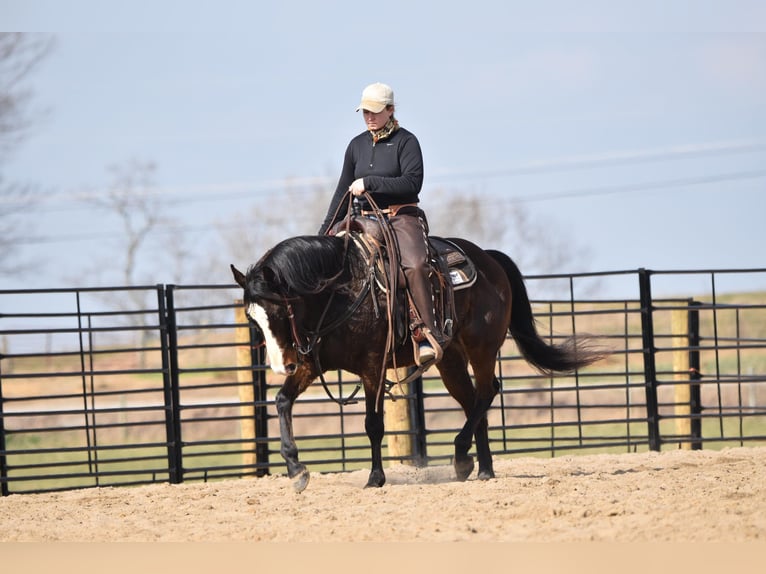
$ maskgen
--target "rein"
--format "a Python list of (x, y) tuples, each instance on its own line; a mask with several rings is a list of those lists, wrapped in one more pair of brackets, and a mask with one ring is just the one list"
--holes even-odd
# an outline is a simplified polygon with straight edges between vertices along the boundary
[(364, 196), (371, 208), (370, 214), (377, 220), (383, 237), (389, 263), (385, 284), (387, 296), (386, 300), (387, 322), (387, 333), (385, 351), (378, 384), (376, 407), (382, 408), (382, 394), (384, 390), (395, 400), (394, 395), (389, 390), (397, 383), (403, 396), (402, 384), (410, 382), (422, 374), (426, 370), (420, 367), (403, 381), (398, 379), (395, 383), (387, 381), (385, 374), (389, 356), (392, 360), (394, 371), (398, 371), (396, 363), (396, 349), (394, 317), (394, 313), (397, 306), (396, 297), (396, 287), (398, 274), (400, 266), (396, 237), (388, 223), (387, 217), (388, 213), (380, 208), (369, 193), (365, 191)]
[[(383, 238), (387, 257), (389, 262), (388, 273), (385, 277), (384, 286), (386, 294), (387, 337), (377, 394), (376, 408), (382, 408), (382, 394), (384, 389), (394, 401), (396, 398), (390, 391), (394, 385), (398, 385), (402, 395), (405, 394), (401, 385), (411, 382), (423, 374), (429, 365), (419, 365), (408, 377), (393, 382), (386, 379), (385, 374), (389, 358), (392, 359), (394, 372), (397, 372), (394, 310), (397, 306), (396, 297), (397, 276), (400, 268), (396, 237), (388, 223), (387, 216), (391, 213), (389, 209), (383, 210), (377, 205), (370, 193), (365, 191), (364, 196), (371, 208), (369, 212), (362, 212), (363, 215), (370, 215), (377, 221)], [(351, 206), (355, 202), (349, 201), (349, 212), (360, 216), (360, 211), (357, 206)], [(347, 238), (350, 218), (347, 216)], [(380, 252), (376, 252), (375, 256), (379, 256)], [(370, 264), (374, 266), (374, 258)], [(375, 296), (372, 303), (376, 303)]]

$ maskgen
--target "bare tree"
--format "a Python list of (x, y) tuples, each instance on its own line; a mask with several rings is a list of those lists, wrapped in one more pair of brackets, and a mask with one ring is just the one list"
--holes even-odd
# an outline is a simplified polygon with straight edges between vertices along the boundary
[[(495, 248), (503, 250), (511, 256), (525, 274), (556, 274), (576, 271), (578, 267), (585, 267), (588, 255), (587, 249), (580, 245), (552, 222), (541, 221), (532, 217), (521, 203), (504, 203), (500, 205), (492, 198), (468, 190), (450, 191), (442, 189), (434, 191), (431, 196), (439, 199), (426, 208), (432, 234), (466, 238), (485, 248)], [(536, 292), (536, 296), (561, 296), (567, 287), (566, 282), (559, 283), (546, 282), (546, 293)], [(592, 280), (586, 287), (589, 292), (596, 287)]]
[(560, 230), (553, 232), (542, 222), (534, 220), (521, 204), (499, 204), (492, 198), (462, 190), (456, 193), (438, 189), (435, 195), (440, 200), (428, 207), (428, 217), (432, 233), (464, 238), (472, 241), (483, 247), (501, 248), (509, 253), (523, 270), (532, 273), (555, 273), (563, 271), (562, 265), (576, 261), (582, 254)]
[(117, 216), (121, 224), (124, 255), (121, 266), (122, 281), (124, 285), (137, 285), (137, 266), (139, 249), (145, 245), (151, 234), (163, 221), (162, 211), (158, 196), (154, 190), (154, 179), (157, 166), (152, 162), (133, 159), (122, 165), (111, 165), (108, 170), (112, 176), (112, 182), (103, 196), (91, 196), (90, 202)]
[[(255, 262), (270, 248), (279, 241), (295, 235), (316, 233), (321, 225), (329, 205), (332, 190), (319, 183), (310, 186), (294, 185), (287, 178), (284, 190), (279, 193), (277, 202), (270, 200), (254, 202), (249, 210), (238, 212), (225, 222), (220, 222), (216, 224), (223, 247), (216, 252), (227, 253), (230, 260), (221, 268), (221, 260), (210, 260), (216, 268), (208, 270), (216, 274), (222, 270), (230, 280), (229, 263), (245, 266)], [(323, 178), (330, 182), (331, 178)]]
[[(120, 285), (131, 286), (158, 283), (157, 273), (175, 269), (174, 276), (183, 266), (183, 260), (188, 254), (185, 248), (186, 244), (183, 232), (177, 228), (175, 220), (167, 215), (168, 204), (162, 196), (162, 190), (155, 183), (157, 167), (153, 161), (134, 159), (107, 167), (112, 182), (105, 189), (88, 192), (86, 200), (107, 214), (116, 217), (119, 222), (119, 245), (114, 248), (107, 264), (96, 264), (97, 273), (116, 272), (120, 277)], [(127, 292), (124, 300), (117, 302), (118, 307), (127, 310), (152, 309), (149, 299), (154, 295), (144, 290), (132, 290)], [(158, 239), (159, 231), (176, 226), (172, 241), (164, 242), (160, 248), (150, 251), (153, 242)], [(147, 324), (147, 314), (125, 314), (125, 321), (134, 326), (142, 327)], [(146, 342), (154, 333), (150, 330), (138, 330), (142, 343)], [(110, 299), (110, 304), (115, 305), (114, 300)]]
[(50, 36), (40, 34), (0, 33), (0, 271), (7, 273), (19, 271), (24, 267), (14, 261), (21, 241), (31, 233), (29, 218), (23, 219), (22, 215), (27, 214), (40, 193), (35, 185), (28, 183), (11, 182), (3, 175), (4, 167), (13, 152), (29, 134), (34, 123), (33, 114), (31, 110), (32, 94), (26, 83), (30, 75), (51, 50), (54, 42)]

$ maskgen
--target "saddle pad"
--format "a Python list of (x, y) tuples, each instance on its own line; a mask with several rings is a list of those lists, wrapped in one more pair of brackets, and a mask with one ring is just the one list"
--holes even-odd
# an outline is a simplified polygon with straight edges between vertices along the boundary
[(448, 269), (453, 290), (460, 290), (471, 286), (476, 281), (477, 273), (475, 266), (462, 249), (450, 240), (436, 236), (430, 236), (429, 240), (433, 249), (435, 250), (439, 257), (445, 261)]

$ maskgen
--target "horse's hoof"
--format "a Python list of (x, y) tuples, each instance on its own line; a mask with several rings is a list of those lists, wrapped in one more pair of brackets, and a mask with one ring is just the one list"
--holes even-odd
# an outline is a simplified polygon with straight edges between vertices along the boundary
[(489, 470), (480, 470), (477, 477), (480, 480), (484, 480), (484, 481), (488, 480), (493, 479), (495, 478), (495, 474), (493, 470), (491, 469)]
[(372, 471), (369, 476), (367, 484), (366, 483), (365, 488), (379, 488), (383, 486), (386, 481), (385, 474), (381, 471)]
[(299, 494), (299, 493), (303, 492), (309, 483), (310, 475), (309, 471), (307, 469), (303, 469), (299, 474), (294, 477), (293, 484), (294, 491)]
[(454, 467), (456, 472), (457, 480), (461, 482), (467, 480), (470, 475), (474, 469), (474, 460), (472, 456), (468, 456), (463, 459), (455, 460)]

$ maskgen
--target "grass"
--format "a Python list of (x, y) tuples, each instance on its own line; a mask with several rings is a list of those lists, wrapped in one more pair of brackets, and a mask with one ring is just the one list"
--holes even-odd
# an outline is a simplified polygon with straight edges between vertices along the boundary
[(8, 476), (12, 484), (11, 492), (25, 492), (41, 490), (55, 490), (99, 486), (118, 485), (128, 483), (166, 481), (168, 476), (166, 447), (153, 445), (107, 448), (98, 448), (82, 443), (82, 433), (67, 432), (39, 434), (32, 432), (12, 435), (6, 438)]

